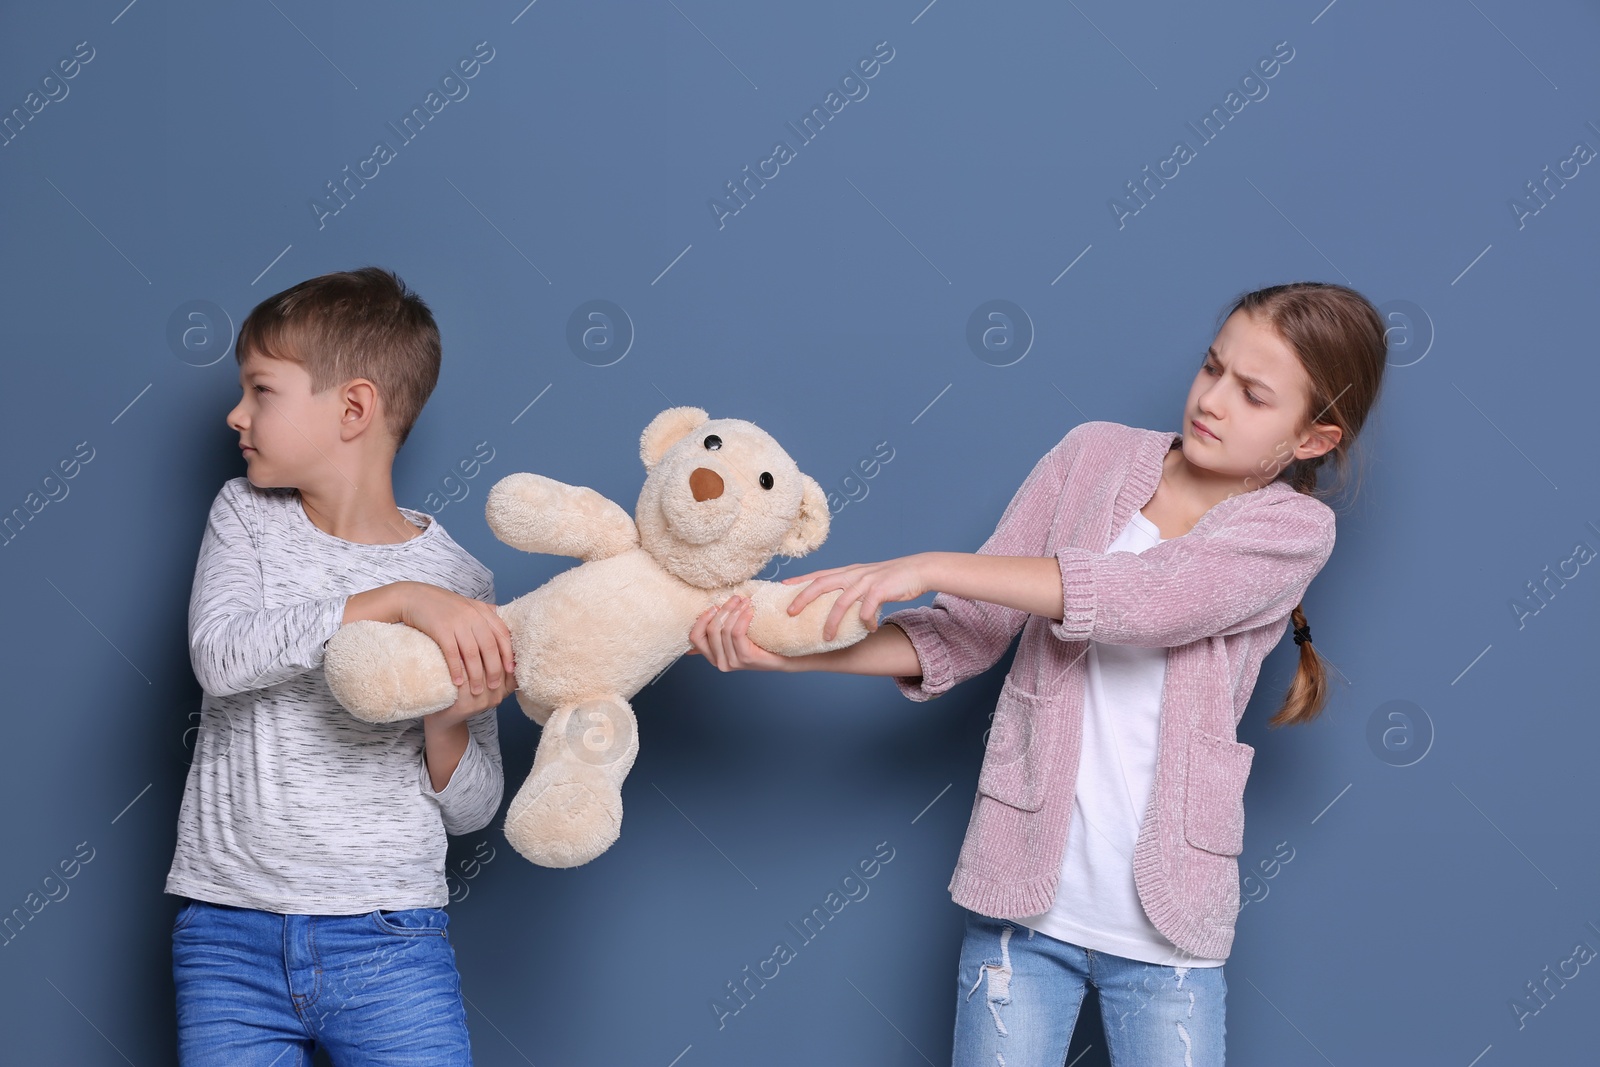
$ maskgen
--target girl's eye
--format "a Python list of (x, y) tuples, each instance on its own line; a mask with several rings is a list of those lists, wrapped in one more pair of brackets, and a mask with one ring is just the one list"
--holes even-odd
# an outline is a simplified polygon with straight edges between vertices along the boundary
[(267, 387), (261, 385), (257, 385), (253, 387), (259, 392), (267, 392), (269, 391)]
[[(1245, 394), (1248, 402), (1255, 406), (1264, 406), (1264, 401), (1257, 398), (1246, 389)], [(1203, 365), (1207, 373), (1215, 373), (1215, 367), (1209, 360)]]

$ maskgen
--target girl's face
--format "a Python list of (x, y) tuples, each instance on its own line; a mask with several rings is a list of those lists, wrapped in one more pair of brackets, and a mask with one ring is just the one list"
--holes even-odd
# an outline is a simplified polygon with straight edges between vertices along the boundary
[(1205, 355), (1189, 392), (1184, 413), (1182, 448), (1187, 461), (1228, 480), (1250, 480), (1249, 488), (1257, 488), (1273, 480), (1281, 470), (1295, 460), (1320, 455), (1336, 445), (1342, 431), (1334, 424), (1305, 425), (1315, 413), (1309, 411), (1311, 382), (1297, 356), (1272, 328), (1241, 309), (1228, 318)]

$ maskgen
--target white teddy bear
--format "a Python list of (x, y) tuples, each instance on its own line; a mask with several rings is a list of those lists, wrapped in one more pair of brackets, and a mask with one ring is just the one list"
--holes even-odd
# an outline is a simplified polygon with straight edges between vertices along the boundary
[[(833, 641), (823, 641), (821, 628), (840, 592), (825, 593), (793, 617), (786, 609), (800, 587), (752, 580), (775, 555), (800, 557), (819, 547), (828, 535), (829, 511), (824, 492), (764, 430), (746, 420), (710, 418), (700, 407), (674, 407), (654, 417), (640, 438), (640, 455), (647, 473), (633, 516), (593, 489), (564, 484), (530, 472), (508, 475), (493, 486), (486, 501), (487, 520), (499, 540), (525, 551), (578, 557), (583, 562), (497, 610), (511, 632), (519, 704), (543, 729), (529, 777), (509, 805), (504, 833), (519, 853), (540, 866), (569, 867), (586, 863), (608, 849), (621, 832), (621, 785), (638, 752), (636, 720), (628, 700), (689, 649), (688, 631), (700, 613), (738, 593), (753, 601), (750, 639), (773, 653), (803, 655), (852, 645), (868, 632), (857, 613), (847, 613)], [(424, 633), (403, 624), (359, 621), (344, 625), (327, 644), (323, 669), (330, 688), (342, 705), (363, 721), (394, 723), (450, 707), (458, 696), (441, 651)]]

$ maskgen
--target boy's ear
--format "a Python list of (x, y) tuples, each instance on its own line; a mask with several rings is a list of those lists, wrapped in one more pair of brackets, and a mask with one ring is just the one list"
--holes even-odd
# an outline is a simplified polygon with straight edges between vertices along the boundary
[(640, 458), (647, 472), (653, 469), (671, 446), (710, 419), (706, 411), (697, 407), (684, 406), (667, 409), (656, 416), (643, 431), (640, 441)]
[(821, 546), (828, 534), (830, 523), (830, 511), (825, 492), (813, 478), (802, 474), (803, 488), (801, 507), (795, 522), (777, 550), (778, 554), (793, 558), (803, 556)]
[(350, 435), (371, 425), (393, 437), (387, 426), (380, 404), (376, 385), (367, 378), (355, 378), (341, 386), (344, 409), (341, 418), (341, 431), (348, 431)]

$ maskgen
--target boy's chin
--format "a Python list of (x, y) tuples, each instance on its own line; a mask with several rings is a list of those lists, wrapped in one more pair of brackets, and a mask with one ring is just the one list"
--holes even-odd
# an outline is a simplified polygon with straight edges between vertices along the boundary
[(247, 467), (246, 477), (252, 486), (259, 489), (265, 489), (282, 488), (258, 462)]

